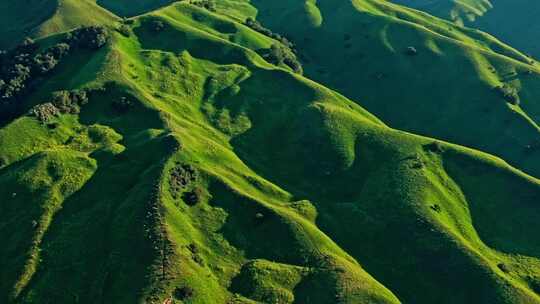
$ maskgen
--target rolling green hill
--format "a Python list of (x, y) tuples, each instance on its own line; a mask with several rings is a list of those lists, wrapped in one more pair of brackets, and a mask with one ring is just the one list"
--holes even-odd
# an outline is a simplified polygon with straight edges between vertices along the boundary
[(79, 26), (101, 24), (105, 25), (113, 23), (118, 18), (95, 3), (95, 0), (29, 0), (25, 1), (11, 0), (7, 0), (0, 3), (1, 18), (0, 19), (0, 48), (4, 48), (13, 47), (25, 37), (44, 37), (56, 33), (70, 30)]
[(422, 11), (426, 11), (446, 19), (449, 19), (461, 25), (469, 24), (477, 21), (477, 19), (482, 17), (493, 8), (493, 1), (487, 0), (437, 0), (433, 1), (429, 0), (394, 0), (391, 2), (418, 9)]
[[(535, 235), (540, 222), (540, 180), (521, 171), (537, 171), (536, 151), (518, 154), (506, 140), (516, 135), (521, 146), (536, 138), (534, 91), (539, 68), (521, 53), (482, 33), (456, 29), (449, 23), (396, 6), (374, 1), (356, 1), (353, 8), (320, 1), (265, 7), (260, 2), (222, 1), (205, 9), (201, 3), (180, 2), (111, 24), (105, 41), (98, 30), (61, 33), (38, 40), (34, 52), (68, 51), (15, 98), (19, 110), (0, 123), (0, 278), (0, 303), (168, 303), (290, 303), (443, 303), (540, 303), (540, 242)], [(294, 55), (280, 36), (272, 38), (243, 24), (246, 16), (256, 16), (275, 31), (288, 14), (276, 15), (282, 7), (307, 18), (290, 18), (289, 29), (304, 67), (304, 75), (292, 72)], [(499, 74), (513, 69), (533, 71), (507, 82), (520, 87), (521, 105), (509, 105), (489, 87), (502, 84)], [(452, 140), (456, 143), (396, 130), (398, 123), (425, 130), (421, 133)], [(356, 57), (342, 57), (336, 39), (350, 43)], [(454, 143), (479, 147), (520, 165), (520, 171), (501, 158)], [(344, 36), (355, 28), (364, 28), (365, 38)], [(304, 42), (293, 38), (304, 30), (301, 23), (309, 28)], [(318, 51), (333, 27), (336, 40), (326, 40), (327, 47)], [(409, 45), (417, 48), (417, 56), (402, 55)], [(442, 82), (451, 87), (442, 93), (436, 90)], [(442, 65), (458, 71), (440, 74)], [(312, 76), (339, 92), (312, 81)], [(344, 96), (366, 96), (354, 101)], [(372, 77), (376, 70), (388, 76)], [(496, 68), (497, 74), (488, 69), (488, 62)], [(422, 78), (411, 73), (420, 70)]]
[(489, 0), (450, 1), (446, 0), (436, 1), (397, 0), (392, 2), (394, 2), (419, 9), (456, 22), (460, 24), (480, 29), (488, 32), (508, 43), (536, 57), (540, 56), (540, 48), (536, 42), (536, 37), (540, 27), (535, 21), (540, 11), (540, 5), (535, 1), (519, 0), (515, 1)]
[[(460, 27), (429, 15), (384, 1), (375, 0), (335, 1), (319, 0), (308, 5), (301, 1), (253, 1), (256, 12), (244, 9), (235, 11), (231, 16), (253, 14), (266, 26), (276, 32), (284, 34), (294, 42), (304, 65), (305, 75), (351, 98), (391, 126), (400, 129), (449, 141), (498, 155), (523, 170), (536, 176), (540, 173), (539, 151), (527, 149), (536, 145), (538, 134), (538, 108), (536, 100), (540, 93), (539, 63), (485, 33)], [(514, 88), (522, 101), (519, 106), (508, 104), (494, 88), (503, 86)], [(222, 6), (224, 12), (230, 11), (229, 6)], [(415, 53), (409, 54), (411, 48)]]

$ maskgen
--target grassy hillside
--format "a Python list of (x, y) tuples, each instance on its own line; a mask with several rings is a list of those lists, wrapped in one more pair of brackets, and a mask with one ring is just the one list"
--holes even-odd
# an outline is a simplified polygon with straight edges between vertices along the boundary
[(540, 6), (537, 2), (533, 1), (520, 0), (516, 1), (473, 0), (465, 1), (450, 1), (446, 0), (436, 1), (397, 0), (392, 2), (398, 3), (425, 11), (443, 18), (449, 19), (463, 25), (481, 29), (490, 33), (510, 44), (536, 57), (540, 56), (540, 48), (536, 42), (536, 35), (540, 29), (540, 27), (535, 21), (537, 16), (540, 11)]
[[(13, 117), (0, 130), (0, 184), (0, 232), (6, 246), (0, 253), (0, 302), (15, 303), (163, 303), (167, 298), (184, 303), (540, 303), (540, 245), (534, 236), (539, 220), (540, 181), (513, 168), (500, 159), (478, 151), (392, 129), (351, 100), (282, 66), (274, 66), (258, 54), (278, 42), (229, 18), (184, 2), (127, 21), (120, 32), (112, 32), (108, 44), (98, 50), (72, 51), (21, 103), (26, 110), (49, 101), (54, 90), (87, 90), (89, 101), (76, 112), (56, 115), (42, 123), (30, 114)], [(253, 10), (242, 6), (229, 6), (230, 15), (240, 16)], [(323, 18), (328, 15), (323, 6), (319, 6)], [(502, 62), (521, 63), (500, 57)]]
[(463, 25), (471, 23), (477, 20), (477, 18), (483, 17), (487, 12), (493, 8), (493, 4), (488, 0), (437, 0), (433, 1), (429, 0), (393, 0), (392, 2), (424, 11), (428, 12), (446, 19), (449, 19), (458, 24)]
[(175, 2), (174, 0), (97, 0), (97, 4), (120, 16), (132, 16), (141, 14)]
[[(535, 147), (538, 137), (538, 108), (536, 100), (540, 93), (540, 79), (538, 63), (511, 47), (482, 32), (461, 27), (426, 14), (384, 1), (375, 0), (335, 1), (320, 0), (316, 2), (292, 1), (254, 1), (250, 3), (257, 11), (247, 10), (243, 6), (229, 15), (235, 18), (253, 16), (275, 32), (283, 34), (295, 43), (304, 67), (305, 75), (342, 93), (355, 101), (393, 127), (415, 133), (438, 138), (498, 155), (523, 170), (536, 176), (540, 173), (539, 151), (528, 147)], [(512, 105), (504, 100), (496, 87), (506, 87), (515, 91), (520, 101), (520, 105)], [(218, 12), (228, 13), (232, 2), (219, 6)]]
[(0, 43), (0, 48), (6, 48), (13, 47), (25, 37), (44, 37), (55, 33), (67, 31), (79, 26), (85, 25), (104, 24), (110, 24), (119, 18), (97, 5), (94, 0), (30, 0), (26, 1), (10, 0), (0, 2)]

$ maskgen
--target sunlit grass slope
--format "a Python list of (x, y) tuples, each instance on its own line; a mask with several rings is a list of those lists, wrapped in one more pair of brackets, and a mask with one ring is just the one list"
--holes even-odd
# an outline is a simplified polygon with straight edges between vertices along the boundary
[(176, 1), (172, 0), (97, 0), (97, 4), (120, 16), (132, 16), (148, 12), (171, 3)]
[(100, 24), (109, 24), (113, 22), (118, 18), (95, 3), (95, 0), (30, 0), (26, 1), (12, 0), (5, 0), (0, 3), (0, 48), (7, 48), (15, 45), (25, 37), (42, 37), (59, 32), (70, 30), (78, 26)]
[[(31, 116), (17, 117), (0, 130), (0, 237), (6, 244), (0, 251), (0, 302), (40, 303), (45, 299), (54, 303), (163, 303), (168, 297), (179, 303), (540, 303), (540, 244), (538, 240), (540, 181), (516, 170), (498, 158), (477, 151), (391, 129), (354, 102), (306, 78), (266, 63), (254, 50), (276, 43), (232, 20), (187, 4), (177, 4), (132, 20), (130, 37), (117, 33), (103, 50), (70, 55), (44, 84), (26, 100), (26, 107), (46, 101), (51, 91), (104, 87), (91, 93), (89, 102), (78, 115), (63, 115), (44, 125)], [(179, 196), (178, 172), (196, 172)], [(113, 106), (120, 100), (130, 100), (130, 108), (120, 112)], [(196, 188), (199, 200), (194, 204), (184, 193)], [(165, 25), (158, 33), (153, 29), (156, 19)]]
[[(254, 16), (265, 25), (275, 31), (284, 34), (297, 44), (297, 48), (303, 63), (306, 76), (330, 87), (351, 98), (393, 127), (450, 141), (459, 144), (483, 150), (502, 157), (521, 169), (536, 176), (540, 174), (540, 151), (528, 148), (536, 145), (538, 137), (539, 106), (536, 101), (540, 95), (540, 77), (538, 64), (530, 58), (486, 33), (461, 27), (438, 18), (385, 1), (373, 0), (336, 1), (322, 0), (308, 4), (304, 1), (255, 1), (249, 3), (256, 11), (248, 10), (241, 6), (230, 15), (235, 18)], [(518, 106), (507, 103), (494, 88), (501, 86), (514, 87), (522, 102)], [(225, 1), (217, 10), (225, 13), (229, 12), (232, 1)], [(416, 52), (410, 53), (412, 47)]]

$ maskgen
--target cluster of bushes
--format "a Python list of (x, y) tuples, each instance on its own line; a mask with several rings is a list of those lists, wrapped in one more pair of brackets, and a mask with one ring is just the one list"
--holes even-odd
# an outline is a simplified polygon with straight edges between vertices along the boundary
[(96, 26), (91, 26), (77, 29), (72, 32), (67, 34), (64, 40), (44, 50), (40, 51), (39, 45), (31, 39), (27, 38), (17, 47), (9, 51), (0, 51), (0, 110), (4, 114), (14, 111), (17, 106), (17, 101), (35, 85), (39, 83), (43, 76), (53, 70), (63, 58), (75, 49), (80, 48), (95, 50), (105, 45), (108, 39), (108, 34), (105, 28)]
[(116, 30), (121, 34), (126, 37), (130, 37), (131, 35), (131, 28), (127, 25), (125, 24), (121, 24)]
[(30, 110), (29, 114), (36, 117), (40, 121), (45, 123), (49, 121), (60, 114), (78, 114), (80, 111), (80, 107), (88, 103), (88, 93), (84, 90), (79, 90), (67, 91), (64, 90), (60, 91), (52, 92), (51, 101), (49, 102), (37, 105)]
[(502, 85), (504, 86), (498, 86), (494, 88), (497, 93), (507, 102), (514, 105), (519, 105), (520, 102), (518, 93), (517, 89), (513, 87), (506, 84)]
[(12, 101), (19, 95), (25, 91), (31, 81), (36, 79), (54, 69), (62, 58), (70, 52), (70, 45), (63, 42), (55, 45), (41, 52), (38, 52), (39, 46), (32, 40), (28, 38), (20, 45), (14, 49), (8, 52), (4, 51), (0, 51), (0, 103), (4, 104)]
[(185, 164), (181, 164), (177, 163), (175, 167), (170, 170), (170, 176), (169, 180), (170, 190), (171, 194), (174, 199), (178, 199), (181, 196), (182, 199), (187, 205), (192, 206), (196, 204), (200, 201), (202, 194), (202, 190), (194, 185), (198, 178), (198, 172), (193, 166)]
[(78, 47), (92, 50), (96, 50), (102, 47), (107, 43), (109, 38), (109, 34), (105, 27), (101, 26), (90, 26), (88, 27), (82, 27), (75, 30), (67, 34), (65, 41), (73, 47)]
[(194, 1), (191, 1), (190, 3), (199, 7), (201, 7), (208, 10), (208, 11), (215, 12), (216, 10), (216, 5), (214, 1), (210, 0), (198, 0)]
[(67, 91), (63, 90), (52, 93), (52, 104), (58, 108), (61, 113), (68, 114), (76, 114), (80, 113), (80, 107), (88, 103), (88, 96), (86, 90), (79, 90)]
[(277, 33), (272, 32), (271, 30), (265, 27), (256, 20), (252, 18), (247, 18), (244, 24), (254, 30), (280, 42), (288, 48), (294, 53), (296, 53), (295, 45), (285, 37)]
[(244, 24), (254, 30), (280, 42), (282, 44), (273, 44), (269, 49), (260, 51), (261, 55), (269, 62), (276, 65), (284, 64), (288, 66), (297, 73), (303, 73), (303, 68), (296, 56), (296, 49), (294, 44), (286, 38), (279, 34), (273, 32), (269, 29), (265, 27), (253, 18), (247, 18)]
[(187, 248), (191, 253), (192, 259), (198, 264), (202, 266), (204, 266), (204, 261), (200, 254), (198, 246), (194, 243), (192, 243), (188, 245)]
[(269, 62), (276, 65), (284, 64), (288, 66), (295, 72), (301, 74), (303, 73), (303, 69), (301, 64), (298, 60), (296, 56), (291, 50), (286, 47), (277, 44), (273, 44), (270, 49), (264, 50), (260, 54)]

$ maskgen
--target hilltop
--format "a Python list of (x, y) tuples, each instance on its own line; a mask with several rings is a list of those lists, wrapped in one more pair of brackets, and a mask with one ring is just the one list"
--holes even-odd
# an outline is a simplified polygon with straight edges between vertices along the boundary
[(21, 42), (24, 37), (31, 37), (36, 38), (48, 36), (55, 33), (64, 32), (75, 28), (79, 26), (100, 24), (104, 25), (111, 24), (120, 18), (97, 5), (94, 0), (32, 0), (24, 1), (8, 0), (0, 2), (0, 11), (3, 12), (0, 21), (0, 48), (7, 48), (12, 47)]

